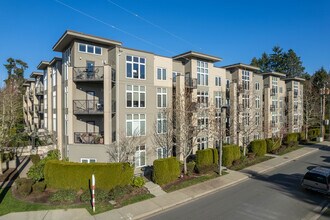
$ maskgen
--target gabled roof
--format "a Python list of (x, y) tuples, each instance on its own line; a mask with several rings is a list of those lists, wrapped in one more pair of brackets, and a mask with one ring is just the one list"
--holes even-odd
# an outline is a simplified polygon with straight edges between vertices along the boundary
[(106, 45), (112, 46), (116, 45), (121, 46), (122, 44), (121, 42), (104, 38), (83, 33), (70, 30), (67, 30), (60, 38), (55, 44), (52, 49), (55, 51), (59, 52), (63, 52), (69, 44), (73, 41), (77, 39), (82, 40), (89, 42)]
[(196, 58), (205, 60), (209, 61), (214, 62), (222, 61), (222, 59), (218, 57), (201, 53), (193, 51), (190, 51), (171, 57), (176, 60), (183, 59), (188, 58), (186, 59), (192, 58)]
[(258, 67), (252, 66), (247, 64), (239, 63), (235, 63), (237, 64), (233, 64), (220, 67), (223, 68), (228, 69), (237, 68), (246, 70), (259, 71), (260, 71), (260, 68)]

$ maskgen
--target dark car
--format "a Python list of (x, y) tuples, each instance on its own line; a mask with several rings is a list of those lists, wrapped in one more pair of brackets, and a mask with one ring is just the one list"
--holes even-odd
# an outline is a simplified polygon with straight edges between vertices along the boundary
[(301, 186), (305, 189), (309, 189), (312, 190), (326, 194), (330, 194), (330, 169), (328, 168), (321, 167), (317, 167), (308, 171), (304, 176), (302, 180)]

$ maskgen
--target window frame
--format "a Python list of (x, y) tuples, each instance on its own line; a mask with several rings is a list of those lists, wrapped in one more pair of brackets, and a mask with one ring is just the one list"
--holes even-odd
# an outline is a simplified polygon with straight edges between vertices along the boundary
[[(141, 57), (132, 55), (126, 55), (125, 64), (125, 76), (127, 79), (131, 79), (146, 80), (147, 76), (146, 65), (147, 67), (147, 60), (145, 57)], [(134, 77), (134, 66), (137, 65), (138, 69), (138, 74), (137, 72), (138, 78)], [(128, 76), (128, 64), (132, 65), (131, 66), (131, 77)], [(141, 67), (144, 66), (144, 78), (141, 78)], [(136, 57), (138, 60), (139, 61), (134, 61), (135, 59)], [(131, 57), (131, 60), (128, 60), (128, 57)], [(144, 63), (141, 61), (143, 58), (144, 62)]]
[[(80, 43), (78, 43), (78, 52), (83, 53), (91, 54), (100, 56), (101, 55), (102, 55), (103, 51), (103, 48), (102, 47), (90, 44)], [(81, 51), (80, 49), (80, 45), (81, 46), (84, 45), (85, 47), (85, 51)], [(88, 47), (92, 47), (93, 48), (93, 52), (88, 52)], [(97, 48), (101, 50), (99, 51), (102, 53), (98, 54), (100, 53), (96, 53), (96, 50)]]

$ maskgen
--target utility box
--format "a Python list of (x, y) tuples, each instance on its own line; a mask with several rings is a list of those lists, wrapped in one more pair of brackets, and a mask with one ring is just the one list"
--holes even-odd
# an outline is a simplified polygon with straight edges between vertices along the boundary
[(323, 137), (317, 137), (317, 142), (323, 142)]

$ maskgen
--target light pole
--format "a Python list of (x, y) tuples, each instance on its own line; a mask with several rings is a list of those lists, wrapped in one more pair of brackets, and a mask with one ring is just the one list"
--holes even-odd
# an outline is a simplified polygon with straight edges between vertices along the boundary
[(222, 159), (223, 151), (222, 153), (223, 143), (223, 138), (222, 121), (222, 111), (223, 109), (227, 109), (229, 107), (227, 106), (221, 106), (220, 109), (220, 135), (219, 152), (219, 174), (221, 177), (222, 173)]

